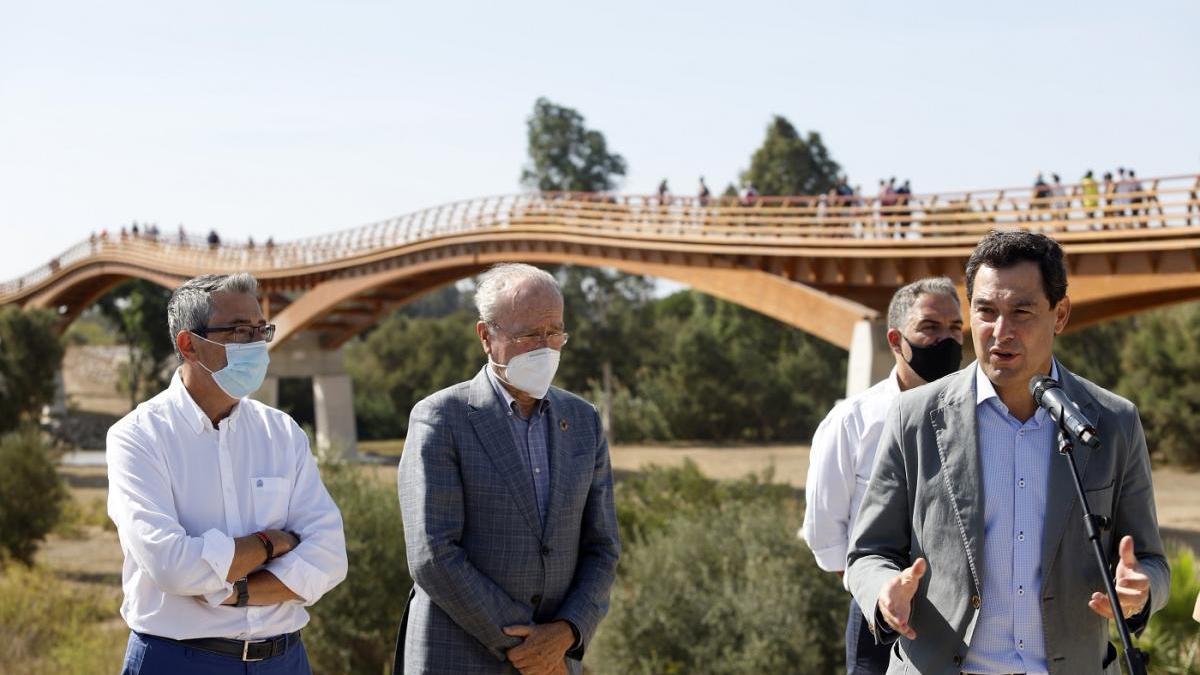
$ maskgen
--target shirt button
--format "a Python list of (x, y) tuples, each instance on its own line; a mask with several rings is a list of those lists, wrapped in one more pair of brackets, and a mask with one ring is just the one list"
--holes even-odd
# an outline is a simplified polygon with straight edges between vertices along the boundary
[(540, 474), (540, 468), (535, 468), (535, 472), (536, 474)]
[(1018, 641), (1017, 648), (1023, 650), (1023, 641)]
[(1024, 479), (1020, 479), (1018, 484), (1020, 488), (1024, 488), (1025, 486), (1025, 481)]
[(1023, 541), (1026, 539), (1025, 538), (1022, 531), (1020, 534), (1019, 532), (1018, 539), (1019, 541)]
[(971, 599), (971, 604), (973, 608), (978, 609), (981, 607), (981, 598), (977, 595), (973, 595)]
[(1024, 592), (1023, 587), (1018, 587), (1017, 594), (1023, 596)]

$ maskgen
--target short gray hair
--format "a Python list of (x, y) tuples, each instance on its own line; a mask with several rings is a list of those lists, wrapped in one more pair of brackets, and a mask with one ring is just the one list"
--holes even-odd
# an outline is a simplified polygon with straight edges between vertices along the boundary
[(172, 344), (179, 361), (184, 360), (174, 340), (180, 331), (197, 331), (206, 327), (215, 309), (211, 295), (222, 292), (257, 294), (257, 281), (251, 274), (244, 272), (228, 275), (206, 275), (190, 279), (184, 283), (173, 292), (167, 306), (168, 324)]
[(919, 279), (902, 287), (895, 292), (889, 304), (887, 319), (888, 328), (901, 329), (906, 325), (911, 311), (921, 295), (927, 294), (944, 295), (953, 298), (956, 304), (960, 304), (958, 292), (952, 281), (945, 276)]
[(520, 263), (501, 263), (490, 268), (478, 278), (474, 301), (481, 321), (495, 325), (498, 312), (505, 308), (501, 306), (510, 299), (513, 289), (527, 282), (553, 292), (562, 300), (562, 294), (558, 281), (549, 273), (531, 265)]

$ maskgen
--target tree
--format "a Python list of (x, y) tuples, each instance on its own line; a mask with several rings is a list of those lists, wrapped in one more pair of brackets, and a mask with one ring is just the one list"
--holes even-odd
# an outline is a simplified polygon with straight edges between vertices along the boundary
[(169, 378), (163, 373), (166, 362), (173, 354), (174, 349), (167, 322), (167, 308), (170, 298), (170, 291), (150, 282), (136, 279), (125, 282), (99, 301), (100, 312), (115, 325), (128, 352), (128, 361), (121, 374), (121, 387), (129, 394), (131, 407), (135, 406), (150, 393), (165, 388)]
[(464, 310), (442, 317), (413, 318), (397, 312), (381, 323), (368, 335), (347, 345), (345, 363), (353, 382), (356, 415), (360, 436), (365, 439), (392, 439), (406, 435), (409, 411), (419, 400), (443, 388), (471, 378), (478, 372), (485, 358), (474, 331), (475, 314)]
[(775, 116), (767, 129), (766, 137), (761, 147), (753, 153), (750, 168), (741, 175), (743, 184), (753, 184), (761, 195), (816, 195), (825, 193), (835, 186), (840, 168), (823, 144), (820, 135), (815, 132), (809, 132), (806, 139), (801, 137), (793, 125), (782, 116)]
[(30, 566), (39, 543), (59, 520), (67, 494), (56, 472), (56, 462), (43, 442), (40, 433), (34, 425), (26, 423), (19, 429), (0, 436), (0, 466), (5, 467), (0, 473), (0, 564), (7, 556)]
[(524, 185), (542, 191), (601, 192), (615, 188), (618, 178), (626, 174), (626, 162), (620, 155), (609, 152), (603, 133), (585, 128), (583, 116), (573, 109), (557, 105), (543, 97), (536, 101), (533, 114), (528, 118), (528, 153), (530, 162), (522, 172), (521, 181)]
[(619, 381), (629, 383), (634, 381), (644, 353), (653, 342), (652, 303), (653, 281), (647, 277), (626, 274), (609, 269), (565, 265), (551, 271), (559, 281), (564, 297), (564, 320), (571, 337), (563, 356), (556, 382), (559, 386), (578, 392), (588, 391), (591, 381), (600, 382), (606, 369)]
[(1137, 403), (1144, 425), (1149, 449), (1164, 456), (1169, 462), (1193, 468), (1200, 468), (1200, 449), (1194, 440), (1200, 432), (1200, 418), (1195, 414), (1200, 405), (1200, 350), (1195, 339), (1200, 332), (1200, 305), (1191, 305), (1152, 312), (1140, 317), (1136, 328), (1126, 340), (1121, 356), (1123, 375), (1117, 390)]
[(64, 349), (56, 329), (57, 316), (46, 310), (25, 311), (11, 305), (0, 306), (0, 432), (15, 430), (23, 421), (34, 421), (44, 406), (52, 402), (55, 394), (56, 376), (60, 369)]
[(841, 393), (847, 353), (817, 338), (745, 308), (688, 290), (658, 302), (656, 309), (663, 336), (661, 348), (646, 351), (647, 368), (639, 379), (643, 396), (656, 402), (666, 416), (673, 438), (689, 439), (769, 441), (806, 440)]
[(1139, 317), (1128, 317), (1096, 325), (1055, 339), (1055, 354), (1068, 369), (1105, 388), (1113, 390), (1117, 389), (1124, 371), (1120, 356), (1125, 343), (1138, 324)]

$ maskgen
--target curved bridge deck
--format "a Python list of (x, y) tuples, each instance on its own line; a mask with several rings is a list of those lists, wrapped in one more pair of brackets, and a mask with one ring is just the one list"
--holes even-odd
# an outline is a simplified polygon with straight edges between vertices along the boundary
[(266, 247), (227, 242), (212, 248), (203, 241), (164, 235), (154, 238), (113, 235), (82, 241), (38, 269), (0, 286), (0, 303), (59, 308), (65, 323), (122, 280), (141, 277), (170, 288), (197, 274), (246, 269), (261, 279), (265, 309), (281, 327), (277, 346), (301, 331), (315, 331), (324, 347), (337, 348), (395, 306), (503, 260), (598, 265), (674, 279), (765, 313), (848, 348), (857, 321), (877, 319), (895, 287), (921, 276), (944, 273), (961, 284), (963, 263), (980, 235), (994, 228), (1022, 228), (1049, 233), (1065, 246), (1071, 268), (1071, 294), (1076, 306), (1072, 329), (1161, 304), (1200, 297), (1200, 177), (1190, 175), (1146, 179), (1138, 191), (1090, 194), (1080, 185), (1065, 186), (1060, 194), (1038, 197), (1028, 188), (907, 196), (886, 205), (876, 198), (804, 197), (715, 198), (703, 203), (693, 198), (567, 193), (507, 195), (454, 202), (374, 224)]

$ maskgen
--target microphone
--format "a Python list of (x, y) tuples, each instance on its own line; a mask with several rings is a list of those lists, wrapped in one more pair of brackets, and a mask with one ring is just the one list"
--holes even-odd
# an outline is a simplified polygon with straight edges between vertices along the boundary
[(1030, 381), (1029, 388), (1037, 405), (1047, 410), (1052, 418), (1087, 447), (1094, 449), (1099, 447), (1100, 441), (1095, 427), (1084, 415), (1079, 408), (1066, 394), (1059, 382), (1050, 377), (1036, 374)]

